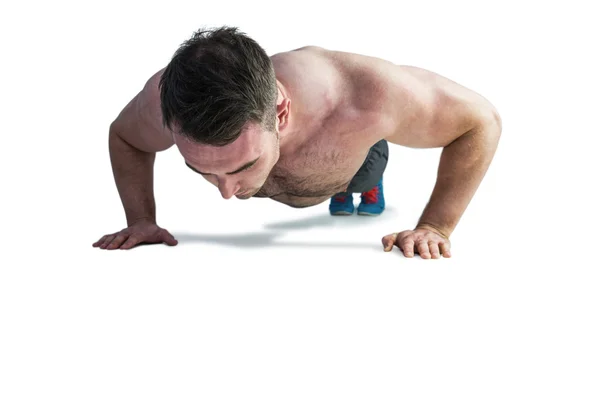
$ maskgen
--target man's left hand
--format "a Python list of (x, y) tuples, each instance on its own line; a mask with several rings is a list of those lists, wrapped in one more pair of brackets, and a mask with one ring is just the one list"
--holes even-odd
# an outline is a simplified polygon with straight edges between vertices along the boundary
[(431, 229), (418, 227), (414, 230), (407, 230), (397, 233), (393, 233), (382, 238), (382, 243), (385, 251), (388, 252), (392, 250), (394, 245), (398, 246), (403, 253), (405, 257), (412, 258), (415, 253), (420, 255), (424, 259), (428, 259), (432, 258), (437, 259), (442, 255), (446, 258), (451, 258), (450, 247), (450, 240), (442, 234)]

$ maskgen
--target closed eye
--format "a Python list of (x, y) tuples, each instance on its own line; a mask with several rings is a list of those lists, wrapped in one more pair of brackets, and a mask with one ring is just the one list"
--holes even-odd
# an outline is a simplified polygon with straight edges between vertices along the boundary
[(254, 166), (260, 158), (259, 156), (258, 158), (246, 164), (240, 168), (233, 172), (226, 173), (229, 175), (232, 175), (240, 173), (244, 171), (248, 170)]
[[(240, 173), (244, 171), (246, 171), (254, 167), (260, 158), (260, 155), (258, 158), (246, 164), (235, 171), (231, 172), (228, 172), (227, 175), (232, 175)], [(204, 176), (213, 175), (213, 174), (200, 171), (191, 166), (189, 163), (185, 162), (186, 165), (191, 169), (200, 174)]]
[(253, 163), (245, 167), (243, 167), (245, 168), (236, 172), (236, 173), (240, 172), (239, 173), (250, 170), (256, 165), (256, 162)]

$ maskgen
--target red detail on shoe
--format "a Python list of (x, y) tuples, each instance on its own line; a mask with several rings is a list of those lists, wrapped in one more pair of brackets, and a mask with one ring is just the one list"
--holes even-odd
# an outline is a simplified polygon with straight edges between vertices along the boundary
[(335, 196), (334, 199), (337, 202), (344, 203), (346, 200), (347, 196)]
[(374, 204), (378, 202), (379, 187), (375, 186), (374, 188), (366, 192), (362, 193), (363, 202), (366, 204)]

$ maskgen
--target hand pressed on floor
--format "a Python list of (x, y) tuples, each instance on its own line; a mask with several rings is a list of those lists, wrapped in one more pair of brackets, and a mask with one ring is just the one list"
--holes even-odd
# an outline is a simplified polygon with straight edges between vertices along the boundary
[(150, 221), (143, 220), (135, 223), (129, 227), (115, 233), (105, 235), (92, 245), (95, 247), (99, 247), (102, 249), (114, 250), (115, 249), (129, 249), (139, 244), (144, 243), (152, 244), (157, 243), (165, 243), (168, 245), (173, 246), (178, 244), (177, 240), (165, 229), (161, 228), (155, 223)]
[(425, 228), (417, 228), (414, 230), (407, 230), (397, 233), (393, 233), (382, 238), (382, 244), (386, 252), (392, 251), (394, 244), (403, 252), (405, 257), (412, 258), (415, 254), (419, 254), (424, 259), (437, 259), (441, 257), (450, 258), (451, 256), (449, 239), (436, 231)]

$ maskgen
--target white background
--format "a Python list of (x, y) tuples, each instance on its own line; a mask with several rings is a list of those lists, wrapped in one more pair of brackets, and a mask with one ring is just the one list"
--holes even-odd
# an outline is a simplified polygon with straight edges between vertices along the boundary
[[(393, 1), (343, 2), (124, 1), (74, 2), (55, 1), (3, 4), (0, 23), (3, 56), (1, 63), (2, 157), (0, 304), (0, 399), (449, 399), (600, 399), (598, 188), (599, 101), (598, 22), (590, 2)], [(100, 236), (125, 228), (125, 218), (111, 172), (107, 136), (110, 121), (197, 28), (223, 25), (237, 26), (257, 40), (269, 54), (311, 45), (372, 55), (433, 70), (486, 96), (503, 116), (503, 137), (488, 173), (451, 238), (453, 257), (439, 260), (405, 259), (398, 249), (384, 254), (379, 241), (386, 233), (413, 228), (433, 188), (440, 149), (416, 150), (393, 146), (384, 182), (388, 210), (379, 218), (328, 216), (327, 203), (300, 211), (265, 199), (223, 201), (217, 190), (185, 166), (175, 147), (157, 156), (155, 188), (159, 224), (179, 238), (179, 246), (156, 245), (111, 252), (91, 247)]]

